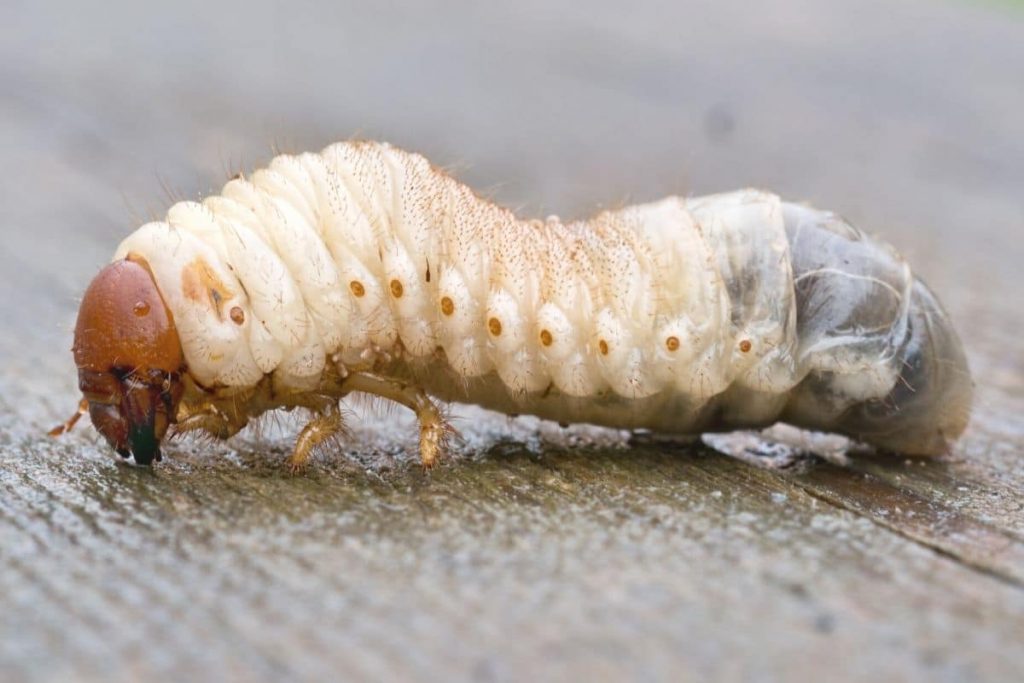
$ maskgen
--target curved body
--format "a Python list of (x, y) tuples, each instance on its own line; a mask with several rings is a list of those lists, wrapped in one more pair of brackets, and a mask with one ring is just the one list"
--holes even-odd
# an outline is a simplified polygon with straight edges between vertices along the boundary
[(937, 301), (893, 249), (859, 232), (833, 214), (782, 201), (773, 194), (751, 190), (697, 198), (673, 198), (602, 213), (584, 221), (524, 220), (478, 196), (418, 156), (379, 143), (339, 143), (316, 154), (276, 157), (266, 169), (229, 181), (220, 195), (172, 206), (165, 221), (146, 224), (124, 241), (115, 256), (144, 259), (176, 324), (191, 382), (182, 405), (185, 413), (204, 396), (249, 398), (256, 386), (265, 387), (250, 413), (288, 402), (270, 398), (327, 392), (349, 374), (363, 372), (420, 387), (439, 399), (474, 403), (508, 413), (529, 413), (556, 420), (681, 433), (767, 425), (779, 420), (810, 428), (840, 432), (886, 449), (919, 454), (941, 453), (964, 429), (970, 411), (971, 385), (961, 344)]

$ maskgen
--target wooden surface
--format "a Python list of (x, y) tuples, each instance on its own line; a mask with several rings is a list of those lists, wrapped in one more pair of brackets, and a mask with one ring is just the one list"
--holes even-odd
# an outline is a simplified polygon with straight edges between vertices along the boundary
[[(446, 4), (389, 9), (327, 2), (271, 7), (248, 1), (211, 9), (203, 2), (55, 5), (14, 1), (0, 8), (0, 230), (0, 678), (5, 680), (281, 679), (634, 680), (1019, 680), (1024, 664), (1024, 270), (1024, 13), (1014, 7), (946, 2), (811, 2), (683, 4), (597, 3), (558, 9), (541, 2)], [(631, 445), (622, 434), (459, 410), (465, 442), (444, 466), (426, 476), (414, 464), (414, 427), (406, 415), (385, 413), (356, 420), (344, 451), (318, 459), (307, 477), (287, 477), (280, 468), (293, 427), (286, 423), (219, 445), (179, 442), (155, 471), (118, 465), (88, 428), (57, 442), (42, 435), (77, 403), (69, 345), (77, 297), (122, 236), (177, 197), (196, 197), (279, 150), (303, 150), (355, 135), (380, 138), (420, 151), (495, 198), (533, 214), (577, 215), (607, 204), (754, 185), (833, 209), (897, 244), (943, 299), (963, 333), (977, 382), (977, 408), (969, 433), (951, 456), (937, 461), (860, 456), (843, 463), (798, 454), (727, 457), (702, 446)]]

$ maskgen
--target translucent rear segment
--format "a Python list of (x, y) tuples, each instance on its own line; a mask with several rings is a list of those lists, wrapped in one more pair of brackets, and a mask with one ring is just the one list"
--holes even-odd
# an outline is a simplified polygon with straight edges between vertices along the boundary
[(900, 371), (899, 378), (891, 391), (881, 399), (865, 401), (854, 406), (845, 414), (839, 424), (839, 430), (883, 449), (910, 455), (938, 455), (946, 452), (950, 444), (963, 433), (969, 420), (973, 389), (966, 358), (960, 341), (949, 318), (927, 286), (919, 280), (915, 280), (911, 297), (908, 334), (897, 355)]
[(863, 234), (833, 214), (794, 205), (786, 205), (786, 223), (792, 257), (799, 343), (799, 364), (808, 374), (794, 390), (782, 419), (799, 426), (840, 432), (880, 448), (910, 455), (942, 454), (965, 429), (970, 413), (972, 386), (964, 352), (950, 320), (928, 288), (911, 274), (909, 267), (892, 248)]

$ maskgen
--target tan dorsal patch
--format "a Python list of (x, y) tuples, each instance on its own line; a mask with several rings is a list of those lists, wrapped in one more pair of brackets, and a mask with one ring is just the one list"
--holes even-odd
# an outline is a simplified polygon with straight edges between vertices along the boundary
[(223, 320), (222, 303), (231, 298), (233, 294), (229, 287), (221, 281), (211, 266), (199, 256), (183, 268), (182, 275), (182, 289), (185, 297), (200, 304), (206, 304), (217, 316), (218, 320)]

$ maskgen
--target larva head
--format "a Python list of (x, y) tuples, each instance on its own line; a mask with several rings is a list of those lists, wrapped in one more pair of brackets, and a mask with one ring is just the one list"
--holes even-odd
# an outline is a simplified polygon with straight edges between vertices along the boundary
[(137, 464), (149, 464), (153, 459), (160, 460), (160, 443), (174, 417), (183, 389), (181, 374), (184, 369), (183, 354), (173, 319), (144, 260), (130, 257), (107, 265), (91, 282), (80, 305), (74, 339), (73, 352), (79, 375), (79, 387), (88, 403), (90, 416), (94, 425), (116, 451), (125, 458), (132, 454)]

